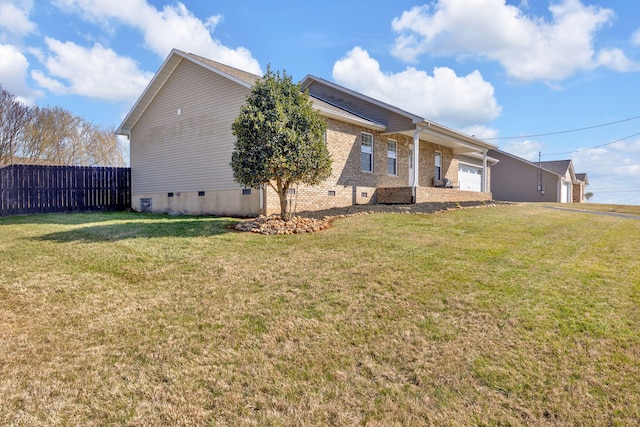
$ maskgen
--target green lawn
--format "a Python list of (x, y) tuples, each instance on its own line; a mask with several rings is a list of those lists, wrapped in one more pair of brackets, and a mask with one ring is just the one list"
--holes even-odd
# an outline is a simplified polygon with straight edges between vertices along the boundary
[(372, 425), (635, 425), (640, 424), (640, 220), (555, 210), (533, 205), (510, 205), (424, 215), (378, 214), (339, 219), (329, 230), (307, 235), (265, 236), (229, 231), (234, 219), (115, 213), (0, 218), (0, 425), (32, 426), (69, 425)]
[(589, 203), (573, 204), (554, 204), (548, 203), (544, 205), (546, 205), (558, 207), (562, 207), (580, 210), (591, 211), (609, 212), (629, 214), (636, 215), (640, 215), (640, 205), (624, 205), (602, 204)]

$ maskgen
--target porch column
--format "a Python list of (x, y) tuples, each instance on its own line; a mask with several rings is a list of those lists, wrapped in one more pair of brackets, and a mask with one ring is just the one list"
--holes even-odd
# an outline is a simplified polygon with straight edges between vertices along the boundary
[(481, 191), (483, 192), (487, 192), (487, 175), (488, 177), (487, 170), (487, 150), (483, 150), (483, 159), (482, 180), (482, 184)]
[(417, 127), (414, 133), (413, 150), (413, 173), (414, 173), (412, 190), (413, 200), (414, 203), (417, 203), (417, 192), (419, 173), (419, 135), (422, 129), (419, 127)]

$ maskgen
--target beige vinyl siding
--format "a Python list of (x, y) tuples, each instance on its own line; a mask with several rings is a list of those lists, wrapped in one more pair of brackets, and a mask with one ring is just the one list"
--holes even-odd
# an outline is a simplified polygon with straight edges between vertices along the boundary
[(231, 125), (250, 91), (245, 87), (195, 64), (183, 59), (135, 125), (131, 131), (132, 194), (167, 192), (241, 189), (234, 181), (230, 164), (235, 137), (231, 134)]

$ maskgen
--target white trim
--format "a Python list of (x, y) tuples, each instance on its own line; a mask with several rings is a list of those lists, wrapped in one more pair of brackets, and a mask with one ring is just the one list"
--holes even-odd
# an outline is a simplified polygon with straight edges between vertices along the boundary
[(414, 179), (415, 181), (414, 170), (414, 146), (410, 144), (409, 143), (408, 163), (409, 161), (408, 170), (408, 186), (413, 187)]
[(265, 190), (264, 185), (260, 185), (259, 190), (259, 209), (264, 209), (264, 194)]
[[(463, 158), (466, 158), (478, 160), (482, 160), (484, 154), (480, 151), (476, 152), (470, 153), (461, 153), (458, 157), (459, 162), (466, 163), (473, 165), (473, 163), (464, 160)], [(493, 164), (499, 163), (500, 160), (490, 157), (487, 153), (487, 159), (488, 163)]]
[(482, 175), (481, 192), (487, 192), (487, 174), (488, 170), (487, 163), (487, 150), (483, 151), (483, 158)]
[(417, 127), (414, 133), (413, 158), (413, 170), (414, 176), (412, 188), (413, 188), (413, 199), (415, 204), (417, 196), (417, 192), (416, 188), (418, 187), (419, 183), (419, 152), (420, 138), (419, 140), (420, 133), (423, 128)]

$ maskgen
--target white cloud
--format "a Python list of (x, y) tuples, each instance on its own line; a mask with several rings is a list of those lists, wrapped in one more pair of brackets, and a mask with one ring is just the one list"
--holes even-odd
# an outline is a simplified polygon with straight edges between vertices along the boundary
[(611, 49), (603, 49), (598, 54), (597, 62), (598, 64), (615, 71), (623, 72), (640, 70), (640, 65), (635, 63), (626, 57), (626, 56), (622, 50), (617, 48)]
[(50, 53), (43, 62), (47, 70), (48, 76), (39, 70), (32, 71), (32, 77), (42, 86), (57, 94), (74, 94), (99, 99), (114, 101), (133, 101), (144, 89), (152, 77), (154, 73), (142, 72), (132, 59), (120, 56), (112, 50), (108, 49), (97, 43), (92, 48), (85, 48), (72, 42), (63, 42), (47, 37), (45, 41)]
[(12, 45), (8, 45), (0, 44), (0, 81), (4, 89), (15, 95), (21, 101), (27, 104), (33, 104), (35, 97), (39, 96), (39, 93), (33, 91), (27, 87), (26, 81), (27, 71), (29, 63), (26, 57), (21, 53), (19, 49)]
[(407, 111), (444, 124), (457, 127), (466, 127), (488, 123), (499, 115), (501, 110), (494, 96), (494, 88), (477, 70), (463, 77), (459, 76), (451, 69), (444, 67), (436, 67), (432, 76), (425, 72), (411, 67), (402, 72), (395, 74), (382, 72), (379, 63), (360, 47), (354, 47), (346, 56), (335, 63), (333, 69), (333, 79), (340, 84), (384, 102), (394, 105)]
[(632, 34), (631, 41), (634, 46), (639, 46), (640, 48), (640, 29), (638, 29)]
[(628, 153), (636, 153), (640, 155), (640, 140), (636, 140), (638, 141), (632, 142), (620, 141), (610, 144), (610, 148), (614, 150), (627, 152)]
[(234, 49), (228, 47), (212, 37), (212, 33), (223, 17), (216, 15), (212, 16), (202, 21), (191, 12), (180, 2), (164, 6), (162, 10), (157, 9), (145, 0), (129, 0), (125, 2), (115, 2), (111, 0), (57, 0), (56, 5), (64, 10), (80, 11), (81, 17), (109, 29), (114, 25), (120, 23), (130, 26), (142, 32), (146, 46), (161, 57), (165, 58), (173, 47), (204, 56), (256, 74), (261, 74), (259, 63), (252, 56), (248, 49), (241, 47)]
[(527, 5), (514, 6), (506, 4), (504, 0), (440, 0), (433, 6), (416, 6), (393, 20), (392, 27), (398, 34), (392, 54), (406, 61), (414, 61), (421, 55), (426, 54), (465, 57), (479, 57), (499, 62), (511, 77), (524, 81), (539, 80), (551, 81), (564, 79), (581, 70), (590, 70), (600, 65), (619, 71), (636, 69), (618, 48), (596, 52), (594, 46), (595, 33), (604, 26), (611, 23), (614, 17), (612, 10), (595, 6), (585, 6), (578, 0), (561, 0), (550, 5), (551, 20), (525, 14), (522, 9)]
[(35, 31), (37, 27), (34, 23), (29, 20), (29, 16), (31, 5), (31, 1), (22, 1), (19, 5), (8, 1), (2, 1), (0, 4), (0, 42), (5, 42), (12, 41), (13, 38), (21, 38)]
[(573, 156), (574, 167), (578, 173), (587, 172), (590, 184), (586, 191), (591, 191), (595, 194), (591, 202), (602, 203), (640, 204), (640, 139), (633, 142), (623, 141), (599, 148), (580, 151)]
[(494, 138), (498, 136), (498, 132), (496, 129), (490, 128), (486, 126), (480, 125), (475, 125), (471, 126), (468, 126), (456, 129), (468, 135), (474, 136), (479, 139), (490, 139)]
[(515, 155), (524, 159), (534, 162), (539, 160), (539, 152), (543, 151), (543, 144), (539, 142), (530, 140), (526, 140), (524, 141), (513, 141), (509, 142), (503, 147), (501, 147), (502, 150)]

